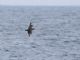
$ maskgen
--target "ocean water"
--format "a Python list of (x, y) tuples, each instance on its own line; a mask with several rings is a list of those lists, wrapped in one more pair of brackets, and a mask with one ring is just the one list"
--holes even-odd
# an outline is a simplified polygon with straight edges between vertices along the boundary
[[(70, 7), (66, 6), (61, 7), (45, 6), (44, 7), (38, 6), (33, 7), (31, 6), (0, 6), (0, 60), (80, 60), (80, 7)], [(33, 34), (29, 37), (26, 31), (24, 30), (28, 28), (30, 22), (32, 22), (33, 26), (36, 29), (31, 33)]]

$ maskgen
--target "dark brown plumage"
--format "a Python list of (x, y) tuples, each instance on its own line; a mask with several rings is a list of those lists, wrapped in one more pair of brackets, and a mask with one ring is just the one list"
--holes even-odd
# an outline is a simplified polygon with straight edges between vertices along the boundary
[(30, 34), (32, 34), (32, 30), (34, 30), (34, 28), (32, 28), (33, 26), (31, 22), (30, 23), (28, 29), (24, 31), (27, 31), (30, 38)]

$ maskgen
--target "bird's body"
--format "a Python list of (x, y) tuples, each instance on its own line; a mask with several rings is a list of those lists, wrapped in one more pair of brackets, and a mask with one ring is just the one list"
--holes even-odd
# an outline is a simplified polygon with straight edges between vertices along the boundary
[(30, 23), (28, 29), (24, 31), (27, 31), (29, 36), (30, 36), (31, 33), (32, 35), (32, 30), (34, 30), (34, 28), (32, 28), (33, 26), (31, 22)]

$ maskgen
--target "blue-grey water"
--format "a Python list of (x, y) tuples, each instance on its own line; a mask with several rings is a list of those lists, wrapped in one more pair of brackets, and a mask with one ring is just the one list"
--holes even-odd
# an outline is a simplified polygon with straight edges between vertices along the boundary
[[(38, 6), (34, 7), (28, 6), (29, 7), (24, 6), (20, 7), (21, 6), (0, 6), (0, 60), (80, 60), (80, 7), (62, 7), (54, 7), (50, 6), (46, 7), (47, 6), (42, 7)], [(30, 21), (32, 22), (33, 26), (35, 29), (30, 37), (28, 35), (26, 31), (24, 30), (28, 28)]]

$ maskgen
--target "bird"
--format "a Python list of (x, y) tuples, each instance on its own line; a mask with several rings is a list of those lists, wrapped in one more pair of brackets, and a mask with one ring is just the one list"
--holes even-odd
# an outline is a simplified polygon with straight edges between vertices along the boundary
[(29, 38), (32, 33), (32, 30), (34, 30), (34, 28), (32, 28), (33, 26), (31, 22), (30, 23), (28, 29), (24, 30), (28, 32)]

